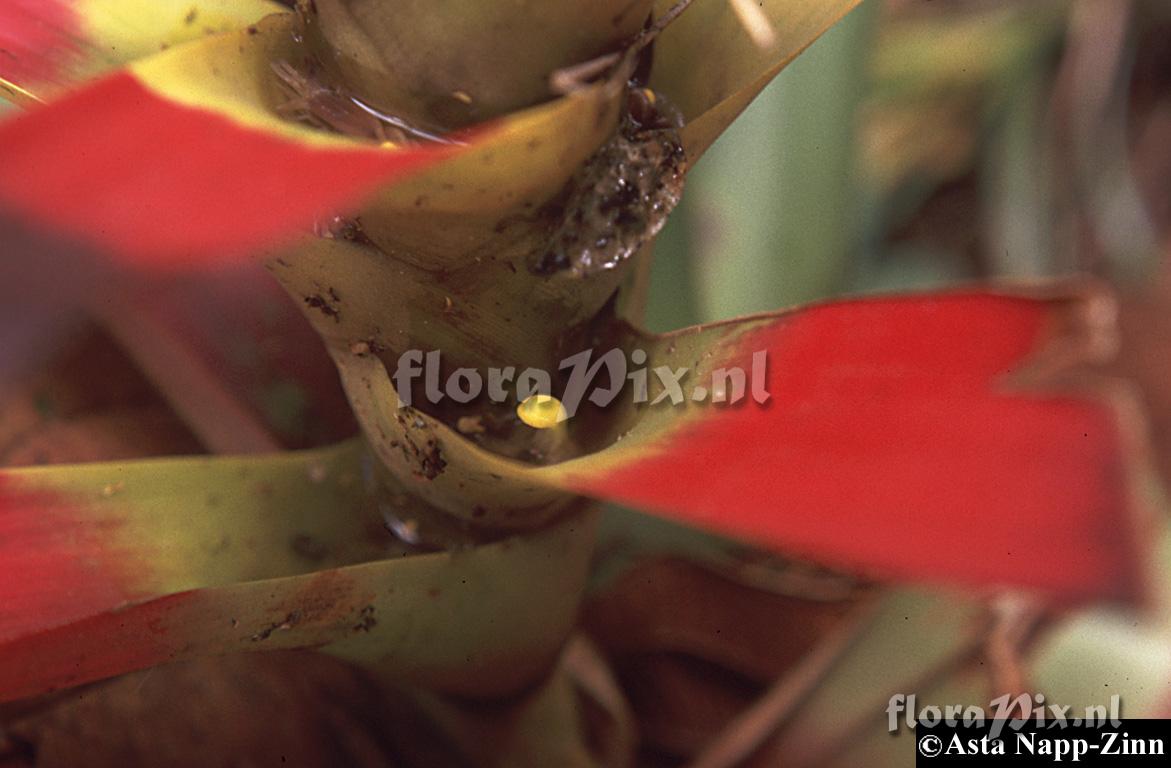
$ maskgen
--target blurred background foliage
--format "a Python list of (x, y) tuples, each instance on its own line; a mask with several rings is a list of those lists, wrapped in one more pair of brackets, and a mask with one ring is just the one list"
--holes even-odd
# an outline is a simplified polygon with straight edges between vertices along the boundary
[[(1171, 6), (1160, 0), (957, 0), (935, 3), (905, 0), (869, 0), (778, 77), (693, 170), (685, 199), (658, 245), (647, 321), (662, 330), (849, 293), (939, 286), (984, 277), (1032, 277), (1090, 271), (1124, 280), (1140, 279), (1156, 266), (1166, 230), (1166, 197), (1151, 199), (1166, 179), (1141, 153), (1157, 153), (1168, 137), (1167, 81), (1171, 76), (1168, 36)], [(1146, 134), (1162, 131), (1163, 142)]]

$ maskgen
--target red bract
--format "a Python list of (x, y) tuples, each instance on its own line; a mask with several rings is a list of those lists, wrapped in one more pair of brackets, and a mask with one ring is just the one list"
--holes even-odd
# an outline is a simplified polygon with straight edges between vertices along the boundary
[(77, 506), (66, 498), (50, 492), (23, 490), (18, 481), (0, 475), (0, 605), (0, 644), (90, 615), (96, 606), (117, 606), (141, 595), (128, 586), (133, 580), (128, 576), (140, 567), (116, 545), (113, 530), (102, 531), (78, 525)]
[(387, 150), (376, 148), (322, 149), (239, 125), (220, 115), (183, 106), (158, 95), (129, 74), (119, 74), (0, 127), (0, 205), (47, 228), (53, 228), (106, 251), (115, 261), (153, 267), (213, 266), (238, 259), (291, 238), (332, 211), (352, 206), (372, 191), (452, 154), (452, 147)]
[(1023, 387), (1055, 355), (1090, 353), (1096, 342), (1087, 322), (1100, 305), (1054, 302), (969, 293), (934, 297), (862, 300), (815, 307), (745, 332), (735, 343), (740, 353), (722, 361), (750, 371), (754, 351), (769, 351), (769, 401), (762, 408), (749, 401), (730, 408), (714, 406), (631, 446), (618, 444), (624, 460), (602, 476), (582, 475), (578, 489), (822, 561), (855, 568), (885, 578), (937, 579), (973, 587), (1035, 589), (1065, 599), (1134, 599), (1143, 592), (1146, 566), (1140, 543), (1145, 534), (1131, 490), (1125, 438), (1111, 403)]

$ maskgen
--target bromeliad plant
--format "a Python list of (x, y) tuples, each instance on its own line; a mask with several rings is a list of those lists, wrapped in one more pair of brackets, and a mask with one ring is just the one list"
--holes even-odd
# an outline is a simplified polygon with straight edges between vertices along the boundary
[[(636, 327), (654, 237), (683, 189), (686, 172), (767, 82), (859, 0), (519, 2), (307, 0), (295, 12), (262, 0), (0, 0), (0, 91), (30, 112), (0, 126), (0, 212), (76, 245), (66, 256), (6, 251), (6, 274), (83, 272), (113, 282), (120, 270), (206, 272), (260, 259), (324, 339), (361, 428), (361, 437), (332, 447), (292, 453), (8, 470), (0, 479), (0, 702), (14, 701), (183, 658), (284, 648), (320, 648), (395, 679), (442, 692), (487, 697), (515, 692), (545, 676), (573, 627), (594, 544), (595, 500), (614, 501), (868, 578), (1026, 593), (1055, 605), (1141, 600), (1147, 575), (1128, 424), (1114, 389), (1070, 372), (1111, 352), (1110, 300), (1092, 287), (973, 288), (940, 294), (841, 301), (654, 336)], [(680, 403), (587, 405), (565, 424), (537, 431), (516, 417), (516, 402), (399, 406), (391, 375), (407, 350), (442, 350), (444, 370), (533, 367), (553, 372), (572, 353), (615, 349), (686, 374)], [(718, 369), (749, 368), (757, 351), (768, 352), (767, 403), (700, 403), (697, 391)]]

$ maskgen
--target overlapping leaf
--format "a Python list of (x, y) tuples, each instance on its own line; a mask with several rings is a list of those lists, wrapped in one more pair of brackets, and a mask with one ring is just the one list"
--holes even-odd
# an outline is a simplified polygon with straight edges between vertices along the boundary
[[(4, 172), (0, 179), (0, 204), (28, 219), (96, 244), (139, 263), (207, 263), (242, 256), (308, 228), (426, 165), (464, 154), (462, 145), (393, 150), (298, 125), (276, 114), (283, 97), (270, 65), (300, 58), (289, 14), (272, 16), (247, 28), (214, 36), (162, 52), (0, 128)], [(423, 181), (438, 210), (465, 213), (489, 200), (518, 207), (551, 197), (612, 128), (617, 118), (617, 91), (597, 87), (505, 120), (501, 130), (489, 129), (470, 139), (474, 157)], [(393, 198), (414, 206), (421, 193), (411, 186)], [(508, 166), (512, 181), (501, 184), (500, 165)], [(77, 130), (77, 115), (84, 115), (85, 131)]]
[[(152, 260), (196, 262), (247, 252), (345, 208), (426, 161), (410, 152), (391, 153), (295, 126), (274, 114), (279, 89), (267, 65), (296, 57), (289, 14), (168, 50), (2, 131), (0, 144), (5, 170), (0, 200), (14, 212), (121, 253)], [(617, 118), (617, 92), (594, 87), (513, 116), (498, 139), (479, 138), (475, 155), (391, 194), (389, 213), (376, 204), (367, 220), (376, 241), (403, 244), (394, 210), (418, 203), (419, 229), (435, 234), (437, 222), (456, 225), (446, 239), (467, 249), (471, 237), (484, 232), (485, 217), (462, 218), (473, 212), (491, 213), (493, 224), (548, 200), (612, 129)], [(102, 71), (113, 61), (122, 61), (206, 31), (236, 26), (268, 4), (224, 9), (218, 2), (191, 5), (175, 29), (175, 4), (166, 3), (144, 15), (134, 0), (36, 4), (6, 0), (5, 12), (22, 23), (9, 25), (7, 47), (18, 51), (22, 66), (8, 69), (9, 95), (57, 94), (55, 85)], [(657, 64), (663, 89), (703, 123), (689, 132), (689, 147), (696, 156), (775, 72), (857, 1), (826, 3), (785, 1), (766, 9), (783, 34), (772, 51), (758, 52), (746, 45), (731, 13), (722, 2), (700, 2), (663, 38)], [(698, 30), (721, 51), (719, 72), (697, 67), (685, 49)], [(84, 42), (81, 65), (72, 49), (79, 35)], [(120, 51), (117, 57), (93, 54), (111, 47)], [(78, 115), (84, 115), (86, 130), (75, 130)]]
[[(427, 405), (402, 410), (387, 368), (396, 369), (395, 351), (434, 348), (435, 331), (416, 325), (379, 337), (378, 318), (384, 314), (359, 287), (347, 281), (334, 315), (315, 318), (330, 343), (353, 407), (380, 458), (412, 492), (455, 515), (496, 525), (531, 525), (551, 515), (566, 501), (557, 488), (614, 500), (841, 567), (889, 578), (938, 580), (976, 587), (1008, 586), (1036, 590), (1066, 599), (1133, 599), (1145, 590), (1141, 504), (1132, 494), (1132, 437), (1111, 396), (1070, 389), (1058, 378), (1066, 368), (1110, 353), (1109, 301), (1095, 293), (1058, 295), (964, 292), (934, 296), (848, 301), (654, 337), (619, 326), (594, 329), (593, 361), (612, 347), (648, 353), (647, 367), (683, 372), (678, 403), (636, 404), (631, 385), (605, 410), (585, 406), (558, 437), (569, 459), (540, 468), (494, 454), (426, 412)], [(735, 366), (744, 371), (742, 401), (733, 405), (709, 402), (721, 386), (734, 387), (722, 372)], [(757, 404), (748, 389), (754, 366), (766, 380), (767, 402)], [(650, 401), (664, 392), (650, 373)]]
[[(583, 586), (589, 552), (588, 517), (572, 516), (536, 535), (448, 553), (409, 555), (384, 528), (359, 443), (328, 450), (250, 459), (189, 459), (6, 471), (0, 491), (0, 701), (9, 701), (173, 660), (203, 655), (297, 647), (319, 647), (397, 676), (464, 693), (483, 694), (519, 687), (550, 663), (573, 623), (574, 597)], [(412, 511), (392, 496), (393, 513), (408, 518)]]
[[(348, 205), (380, 184), (405, 175), (451, 151), (418, 149), (387, 150), (357, 145), (316, 149), (274, 134), (243, 127), (222, 114), (182, 105), (162, 97), (138, 78), (125, 71), (0, 127), (0, 150), (3, 172), (0, 176), (0, 206), (47, 229), (55, 229), (109, 252), (117, 259), (142, 264), (214, 264), (244, 256), (311, 223), (321, 212)], [(79, 134), (74, 115), (86, 115), (84, 131)]]

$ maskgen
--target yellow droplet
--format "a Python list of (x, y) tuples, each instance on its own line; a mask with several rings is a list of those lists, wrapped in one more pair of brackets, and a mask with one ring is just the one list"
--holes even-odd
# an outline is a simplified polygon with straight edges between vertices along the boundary
[(657, 100), (657, 96), (653, 90), (649, 88), (643, 88), (642, 91), (649, 104), (655, 105)]
[(519, 404), (517, 411), (518, 417), (526, 424), (535, 429), (550, 429), (567, 420), (568, 416), (562, 403), (552, 395), (536, 394), (527, 398)]

